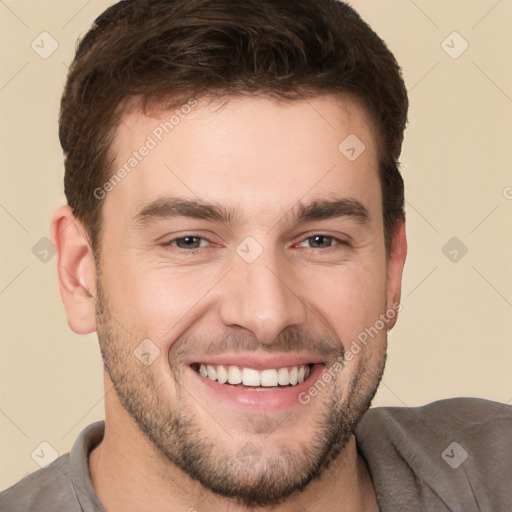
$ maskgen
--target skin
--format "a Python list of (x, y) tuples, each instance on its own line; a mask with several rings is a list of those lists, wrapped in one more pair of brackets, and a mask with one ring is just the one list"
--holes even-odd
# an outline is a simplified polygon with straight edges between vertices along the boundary
[[(298, 355), (331, 366), (357, 336), (400, 300), (401, 277), (406, 253), (404, 221), (397, 223), (391, 253), (386, 257), (375, 132), (364, 110), (348, 99), (326, 96), (288, 102), (262, 97), (234, 97), (223, 105), (202, 101), (102, 200), (103, 228), (100, 261), (96, 268), (83, 226), (66, 205), (58, 208), (52, 220), (52, 235), (57, 248), (60, 289), (71, 329), (81, 335), (97, 331), (105, 361), (106, 425), (104, 440), (90, 454), (90, 471), (95, 488), (107, 511), (170, 512), (181, 510), (272, 511), (377, 511), (378, 507), (371, 479), (348, 426), (366, 412), (384, 369), (387, 330), (394, 326), (396, 315), (306, 406), (298, 402), (281, 410), (269, 407), (242, 408), (220, 399), (206, 388), (188, 364), (205, 358), (208, 350), (223, 355), (267, 357)], [(154, 219), (142, 227), (133, 219), (151, 200), (168, 195), (213, 201), (238, 212), (232, 223), (182, 217)], [(162, 121), (134, 108), (126, 112), (112, 143), (118, 169)], [(297, 205), (336, 196), (357, 201), (367, 210), (366, 223), (347, 216), (293, 223)], [(355, 161), (349, 161), (337, 148), (349, 134), (355, 134), (367, 147)], [(132, 353), (145, 338), (160, 350), (152, 365), (143, 365)], [(249, 265), (235, 249), (250, 235), (263, 252)], [(175, 239), (189, 235), (206, 238), (195, 254)], [(237, 456), (248, 444), (259, 453), (256, 461), (248, 468)], [(244, 489), (237, 499), (225, 495), (228, 488)], [(187, 465), (180, 458), (186, 450), (197, 462)], [(311, 239), (316, 233), (330, 237), (316, 245)], [(150, 434), (142, 432), (141, 424), (149, 425)], [(323, 459), (324, 464), (313, 464), (312, 457)], [(190, 450), (193, 441), (200, 449)]]

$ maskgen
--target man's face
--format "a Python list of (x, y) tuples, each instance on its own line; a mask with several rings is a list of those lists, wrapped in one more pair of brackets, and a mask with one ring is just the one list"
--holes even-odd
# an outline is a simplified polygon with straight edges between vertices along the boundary
[[(273, 504), (304, 486), (317, 475), (341, 452), (376, 391), (384, 367), (387, 329), (378, 322), (399, 292), (399, 277), (388, 277), (375, 137), (363, 110), (353, 103), (320, 96), (307, 101), (282, 102), (265, 98), (232, 98), (224, 107), (200, 101), (194, 108), (181, 108), (168, 134), (157, 127), (171, 117), (172, 111), (157, 119), (135, 110), (125, 114), (113, 146), (116, 157), (114, 173), (138, 151), (137, 164), (106, 196), (102, 205), (104, 218), (98, 280), (97, 330), (106, 367), (121, 402), (160, 454), (219, 495), (237, 497), (246, 504)], [(340, 368), (339, 361), (362, 332), (373, 326), (372, 337)]]

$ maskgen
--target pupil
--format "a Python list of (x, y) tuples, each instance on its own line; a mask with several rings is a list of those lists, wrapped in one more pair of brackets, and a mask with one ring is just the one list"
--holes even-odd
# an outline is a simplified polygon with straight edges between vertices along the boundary
[(190, 236), (186, 236), (188, 237), (184, 237), (180, 240), (184, 241), (182, 243), (183, 246), (184, 244), (185, 248), (191, 248), (193, 245), (193, 248), (196, 248), (198, 243), (198, 238), (196, 237)]
[[(326, 237), (323, 235), (317, 235), (313, 237), (314, 242), (313, 242), (314, 244), (325, 245), (326, 241), (328, 237)], [(324, 242), (324, 244), (321, 243)]]

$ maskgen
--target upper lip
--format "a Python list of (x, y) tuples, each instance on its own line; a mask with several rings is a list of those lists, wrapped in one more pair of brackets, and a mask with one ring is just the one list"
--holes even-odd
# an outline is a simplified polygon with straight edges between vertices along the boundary
[(202, 363), (202, 364), (230, 366), (231, 365), (259, 370), (272, 369), (277, 369), (285, 367), (289, 367), (313, 364), (323, 364), (324, 362), (318, 357), (301, 354), (242, 354), (223, 354), (216, 356), (199, 356), (187, 361), (187, 365)]

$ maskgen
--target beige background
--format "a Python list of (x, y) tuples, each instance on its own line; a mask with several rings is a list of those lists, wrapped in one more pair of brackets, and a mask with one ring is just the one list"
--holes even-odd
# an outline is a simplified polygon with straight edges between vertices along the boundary
[[(403, 286), (403, 309), (397, 328), (391, 333), (388, 366), (374, 405), (414, 406), (441, 398), (462, 395), (477, 396), (512, 403), (512, 190), (511, 147), (512, 139), (512, 75), (511, 0), (447, 1), (407, 0), (385, 1), (359, 1), (351, 2), (387, 43), (401, 64), (410, 93), (411, 108), (402, 161), (406, 187), (409, 251)], [(2, 331), (0, 369), (0, 490), (39, 467), (31, 456), (44, 440), (60, 454), (67, 452), (80, 429), (103, 416), (102, 369), (96, 336), (77, 336), (68, 328), (56, 281), (55, 257), (43, 264), (31, 250), (49, 231), (50, 213), (64, 200), (62, 156), (57, 136), (57, 115), (60, 96), (77, 37), (84, 33), (95, 17), (113, 2), (102, 0), (31, 1), (5, 0), (0, 2), (2, 63), (0, 79), (0, 158), (2, 186), (0, 193), (1, 253), (0, 296)], [(31, 42), (46, 30), (58, 43), (58, 49), (45, 60), (31, 48)], [(453, 31), (458, 31), (470, 47), (457, 59), (448, 56), (441, 44)], [(455, 236), (469, 249), (457, 262), (451, 262), (441, 249)], [(444, 46), (452, 53), (461, 51), (463, 40), (451, 35)]]

